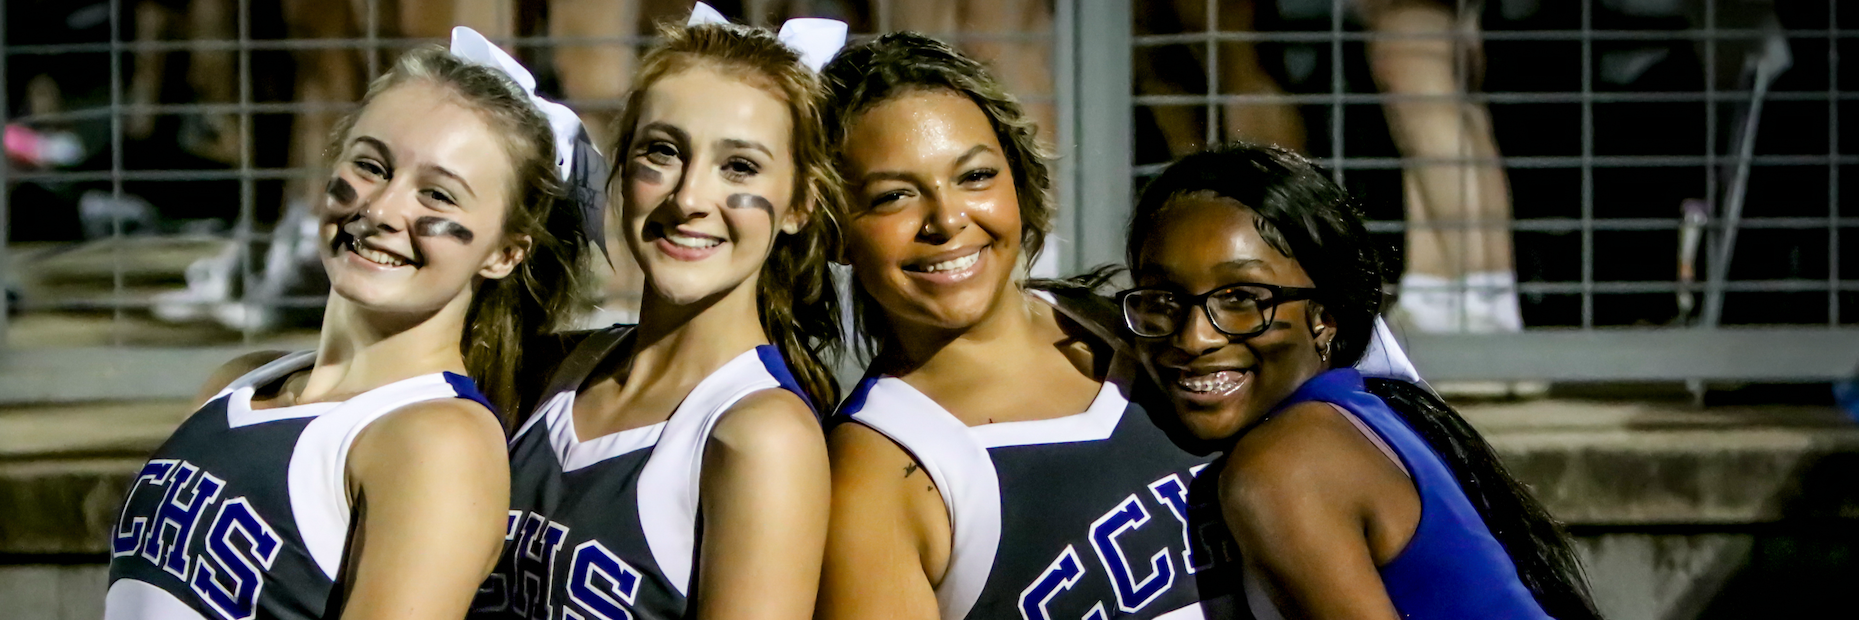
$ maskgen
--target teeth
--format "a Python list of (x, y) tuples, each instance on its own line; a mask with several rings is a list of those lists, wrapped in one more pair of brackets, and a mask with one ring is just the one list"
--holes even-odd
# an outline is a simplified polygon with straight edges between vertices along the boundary
[(927, 266), (923, 271), (933, 273), (947, 271), (954, 271), (964, 269), (976, 263), (980, 256), (980, 252), (978, 251), (962, 257), (952, 259)]
[(666, 239), (681, 247), (699, 249), (713, 247), (721, 243), (721, 239), (706, 237), (694, 237), (673, 232), (666, 235)]
[(1210, 393), (1230, 391), (1239, 388), (1242, 373), (1231, 371), (1220, 371), (1205, 375), (1180, 377), (1177, 382), (1178, 386), (1187, 391), (1199, 393)]
[(351, 250), (363, 258), (376, 263), (395, 267), (407, 265), (409, 263), (392, 254), (385, 252), (364, 247), (358, 244), (351, 243)]

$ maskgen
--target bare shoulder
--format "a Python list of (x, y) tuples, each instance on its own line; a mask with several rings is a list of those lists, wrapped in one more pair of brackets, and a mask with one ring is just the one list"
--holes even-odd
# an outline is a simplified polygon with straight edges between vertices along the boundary
[(888, 437), (874, 429), (856, 422), (849, 422), (837, 425), (828, 435), (827, 444), (835, 470), (845, 469), (850, 470), (877, 469), (891, 470), (908, 466), (919, 466), (913, 455)]
[(823, 442), (822, 430), (813, 410), (798, 396), (784, 389), (767, 389), (752, 393), (733, 404), (717, 423), (710, 440), (737, 450), (786, 452), (799, 448), (821, 446)]
[(351, 468), (378, 465), (398, 467), (454, 466), (487, 462), (506, 462), (506, 446), (502, 426), (486, 407), (474, 401), (453, 398), (417, 402), (400, 408), (371, 424), (357, 437), (351, 459)]
[(288, 354), (286, 351), (267, 350), (244, 354), (229, 361), (213, 371), (202, 386), (195, 399), (196, 405), (202, 404), (216, 395), (234, 381), (247, 374)]
[(1329, 403), (1312, 401), (1297, 404), (1280, 411), (1248, 432), (1237, 441), (1229, 457), (1230, 462), (1221, 475), (1222, 498), (1229, 509), (1240, 508), (1249, 513), (1264, 510), (1281, 510), (1315, 501), (1326, 504), (1341, 504), (1359, 499), (1349, 484), (1336, 484), (1340, 481), (1358, 481), (1379, 462), (1388, 467), (1387, 458)]

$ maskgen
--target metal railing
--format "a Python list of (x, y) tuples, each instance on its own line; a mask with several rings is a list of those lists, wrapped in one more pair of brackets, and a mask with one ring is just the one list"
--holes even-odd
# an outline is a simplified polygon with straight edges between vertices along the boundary
[[(1308, 152), (1369, 205), (1370, 230), (1396, 250), (1409, 226), (1401, 214), (1401, 171), (1434, 164), (1501, 163), (1516, 197), (1507, 229), (1516, 240), (1526, 330), (1491, 334), (1408, 334), (1410, 351), (1433, 379), (1656, 380), (1824, 380), (1851, 376), (1859, 362), (1859, 253), (1841, 239), (1859, 229), (1859, 215), (1840, 209), (1841, 178), (1859, 156), (1841, 152), (1838, 119), (1859, 97), (1840, 90), (1839, 50), (1859, 43), (1859, 30), (1840, 27), (1837, 2), (1785, 4), (1781, 28), (1718, 21), (1717, 0), (1699, 0), (1693, 18), (1627, 19), (1609, 12), (1624, 2), (1490, 3), (1476, 36), (1485, 48), (1487, 76), (1521, 54), (1557, 54), (1569, 67), (1539, 80), (1513, 75), (1452, 95), (1389, 94), (1377, 89), (1362, 52), (1371, 42), (1423, 37), (1377, 32), (1360, 24), (1354, 2), (1329, 0), (1322, 16), (1288, 17), (1293, 0), (1252, 0), (1258, 23), (1246, 29), (1219, 22), (1237, 0), (1209, 0), (1199, 28), (1154, 28), (1154, 15), (1181, 3), (1123, 0), (1053, 1), (1050, 32), (939, 34), (954, 40), (1050, 42), (1051, 92), (1023, 92), (1022, 100), (1051, 106), (1059, 163), (1055, 180), (1061, 205), (1052, 251), (1061, 273), (1121, 260), (1123, 229), (1136, 189), (1173, 155), (1151, 118), (1157, 110), (1190, 110), (1203, 144), (1229, 138), (1219, 121), (1227, 105), (1293, 105), (1309, 130)], [(268, 118), (347, 112), (352, 103), (260, 97), (253, 73), (254, 57), (331, 50), (359, 50), (367, 75), (377, 74), (397, 51), (435, 40), (395, 36), (373, 0), (352, 31), (336, 38), (296, 39), (255, 32), (254, 0), (237, 0), (231, 39), (136, 40), (126, 18), (134, 4), (111, 0), (107, 38), (65, 42), (0, 40), (0, 75), (22, 81), (21, 63), (49, 57), (108, 57), (107, 97), (65, 109), (8, 115), (8, 125), (40, 129), (108, 125), (99, 144), (108, 163), (78, 170), (0, 168), (0, 222), (21, 216), (11, 199), (20, 187), (91, 186), (115, 202), (159, 184), (218, 183), (236, 187), (223, 238), (240, 247), (239, 286), (259, 278), (270, 237), (265, 231), (280, 184), (320, 177), (316, 167), (280, 164), (262, 129)], [(108, 235), (84, 244), (0, 245), (0, 275), (17, 276), (55, 259), (90, 265), (94, 290), (0, 300), (0, 403), (188, 397), (205, 373), (241, 350), (306, 344), (303, 332), (162, 327), (160, 337), (142, 336), (151, 306), (144, 245), (178, 238), (129, 234), (131, 222), (119, 214), (107, 219)], [(1444, 100), (1468, 102), (1491, 109), (1500, 157), (1415, 157), (1390, 146), (1382, 104)], [(235, 159), (219, 169), (185, 169), (125, 161), (126, 123), (137, 116), (233, 118)], [(232, 101), (134, 101), (128, 91), (137, 55), (231, 53), (237, 69)], [(1714, 66), (1778, 35), (1796, 61), (1775, 86), (1725, 83)], [(1697, 123), (1658, 148), (1624, 149), (1619, 111), (1635, 106), (1672, 111)], [(1224, 46), (1242, 43), (1261, 51), (1283, 89), (1264, 93), (1221, 88)], [(1637, 48), (1665, 49), (1663, 76), (1692, 72), (1685, 85), (1613, 83), (1602, 66)], [(1174, 92), (1138, 92), (1138, 81), (1156, 71), (1138, 58), (1169, 49), (1196, 63), (1200, 77)], [(1681, 279), (1672, 255), (1638, 258), (1674, 269), (1616, 269), (1637, 246), (1677, 247), (1680, 235), (1701, 233), (1707, 239), (1694, 258), (1698, 279)], [(645, 44), (638, 34), (608, 37), (519, 36), (499, 39), (535, 59), (561, 46)], [(1825, 149), (1770, 148), (1763, 139), (1805, 130), (1826, 132)], [(896, 0), (881, 0), (864, 11), (869, 29), (898, 28)], [(1502, 17), (1497, 4), (1533, 5), (1562, 16), (1529, 21)], [(1686, 293), (1704, 298), (1688, 313), (1645, 311)], [(1559, 130), (1539, 141), (1515, 130), (1540, 117)], [(271, 307), (317, 307), (320, 295), (266, 298)], [(1688, 221), (1676, 206), (1687, 197), (1703, 201), (1710, 217)], [(617, 99), (569, 100), (578, 111), (614, 110)], [(24, 110), (15, 89), (10, 81), (0, 111)], [(1680, 185), (1689, 186), (1649, 198), (1641, 185)], [(1765, 239), (1764, 235), (1824, 236), (1824, 243)], [(1773, 270), (1779, 251), (1793, 252), (1793, 268)], [(1435, 220), (1432, 229), (1464, 229), (1474, 224)], [(1670, 202), (1670, 210), (1643, 207), (1654, 199)], [(1623, 184), (1623, 174), (1657, 180)]]
[[(1716, 0), (1664, 3), (1584, 0), (1578, 3), (1464, 2), (1449, 8), (1461, 21), (1437, 34), (1384, 30), (1352, 0), (1208, 0), (1201, 15), (1180, 16), (1172, 30), (1152, 26), (1185, 3), (1081, 2), (1077, 30), (1096, 38), (1078, 51), (1099, 54), (1097, 62), (1130, 65), (1131, 56), (1093, 48), (1126, 48), (1181, 64), (1199, 63), (1197, 79), (1178, 78), (1172, 92), (1159, 92), (1097, 63), (1109, 87), (1079, 86), (1076, 119), (1081, 130), (1138, 137), (1129, 150), (1096, 156), (1086, 133), (1078, 146), (1073, 195), (1104, 199), (1082, 201), (1067, 231), (1080, 241), (1064, 265), (1070, 269), (1119, 260), (1120, 225), (1127, 217), (1132, 191), (1184, 148), (1156, 149), (1161, 115), (1191, 111), (1206, 144), (1257, 128), (1220, 127), (1225, 106), (1294, 106), (1310, 129), (1307, 153), (1368, 206), (1370, 228), (1397, 256), (1410, 229), (1465, 230), (1482, 224), (1440, 220), (1411, 224), (1403, 218), (1401, 172), (1438, 164), (1501, 165), (1516, 194), (1508, 231), (1516, 240), (1518, 284), (1528, 329), (1509, 333), (1430, 333), (1406, 329), (1410, 352), (1423, 372), (1433, 379), (1612, 381), (1821, 381), (1859, 376), (1859, 253), (1841, 239), (1859, 231), (1859, 219), (1841, 209), (1840, 178), (1859, 158), (1841, 151), (1839, 121), (1859, 97), (1840, 90), (1840, 51), (1859, 45), (1859, 30), (1841, 27), (1838, 2), (1779, 3), (1767, 14)], [(1389, 144), (1390, 122), (1373, 118), (1376, 106), (1461, 101), (1488, 109), (1500, 156), (1426, 157)], [(1483, 52), (1477, 68), (1456, 57), (1459, 93), (1380, 93), (1378, 69), (1364, 57), (1376, 42), (1443, 39)], [(1636, 127), (1621, 125), (1621, 109), (1654, 105), (1696, 122), (1683, 144), (1662, 144), (1657, 132), (1645, 132), (1657, 148), (1621, 148)], [(1225, 85), (1235, 44), (1247, 44), (1271, 77), (1287, 82), (1278, 93)], [(1600, 76), (1637, 54), (1664, 83)], [(1622, 174), (1690, 179), (1696, 184), (1653, 193), (1623, 180)], [(1521, 56), (1554, 57), (1563, 66), (1540, 80), (1517, 75)], [(1647, 247), (1682, 248), (1681, 235), (1703, 237), (1691, 256), (1647, 255)], [(1707, 217), (1687, 219), (1678, 207), (1688, 198), (1707, 207)], [(1801, 133), (1827, 136), (1820, 150), (1801, 147)], [(1671, 264), (1671, 269), (1619, 269), (1624, 261)], [(1515, 129), (1533, 122), (1555, 122), (1556, 133)], [(1669, 217), (1638, 202), (1669, 200)], [(1133, 18), (1152, 27), (1137, 35), (1125, 25)], [(1467, 84), (1483, 68), (1488, 91)], [(1255, 24), (1220, 23), (1234, 13)], [(1697, 277), (1681, 277), (1681, 261)]]

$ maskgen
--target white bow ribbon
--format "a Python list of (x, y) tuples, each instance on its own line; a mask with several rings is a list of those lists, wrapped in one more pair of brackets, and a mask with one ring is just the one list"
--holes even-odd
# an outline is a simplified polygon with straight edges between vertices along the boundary
[[(846, 23), (838, 20), (819, 18), (799, 18), (786, 21), (779, 30), (777, 37), (782, 43), (801, 57), (801, 63), (817, 74), (844, 45), (847, 38), (848, 28)], [(703, 2), (696, 2), (686, 26), (730, 23), (726, 17)]]
[(1371, 339), (1356, 366), (1357, 371), (1365, 376), (1403, 380), (1423, 387), (1427, 385), (1394, 337), (1386, 322), (1378, 315), (1372, 328)]
[(566, 106), (540, 97), (535, 93), (536, 81), (532, 74), (517, 61), (478, 32), (468, 27), (459, 26), (452, 30), (450, 53), (465, 61), (499, 70), (514, 80), (548, 121), (554, 138), (557, 169), (570, 194), (569, 199), (578, 205), (586, 237), (605, 253), (604, 213), (606, 168), (604, 159), (592, 144), (578, 115)]
[(577, 114), (564, 105), (546, 100), (535, 93), (536, 81), (532, 74), (517, 61), (478, 32), (468, 27), (458, 26), (453, 29), (450, 50), (453, 55), (468, 61), (500, 70), (517, 82), (529, 96), (531, 100), (549, 121), (554, 134), (558, 168), (563, 180), (568, 179), (573, 166), (574, 140), (584, 129)]

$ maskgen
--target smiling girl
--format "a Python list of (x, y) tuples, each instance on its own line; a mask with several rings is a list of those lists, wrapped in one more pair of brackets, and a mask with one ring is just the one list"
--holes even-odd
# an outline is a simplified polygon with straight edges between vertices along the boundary
[[(828, 162), (818, 106), (819, 81), (802, 57), (769, 31), (724, 23), (704, 23), (702, 5), (695, 25), (663, 28), (660, 44), (645, 56), (617, 128), (615, 182), (626, 243), (647, 279), (639, 323), (587, 333), (554, 371), (533, 412), (511, 442), (512, 491), (507, 553), (474, 606), (474, 618), (807, 618), (812, 611), (826, 526), (829, 483), (823, 435), (812, 405), (829, 406), (838, 396), (822, 354), (837, 342), (837, 309), (826, 267), (836, 236), (831, 207), (842, 190)], [(808, 19), (783, 31), (824, 31), (829, 56), (845, 35), (843, 23)]]
[(833, 461), (832, 518), (819, 614), (823, 618), (1010, 618), (1199, 617), (1194, 572), (1214, 559), (1186, 548), (1186, 485), (1205, 460), (1177, 449), (1129, 393), (1138, 367), (1118, 352), (1113, 322), (1092, 319), (1065, 298), (1023, 288), (1019, 275), (1040, 249), (1052, 220), (1047, 163), (1025, 114), (982, 66), (938, 41), (911, 33), (895, 33), (845, 51), (827, 68), (836, 144), (851, 197), (845, 255), (855, 275), (860, 324), (878, 350), (866, 377), (843, 406), (829, 443)]
[[(510, 75), (436, 48), (412, 51), (372, 85), (358, 112), (344, 120), (334, 137), (335, 160), (325, 202), (319, 206), (322, 263), (332, 285), (316, 351), (246, 356), (218, 370), (200, 393), (201, 406), (150, 459), (132, 485), (114, 540), (107, 618), (455, 618), (462, 615), (502, 545), (508, 484), (502, 429), (492, 407), (515, 402), (508, 385), (521, 337), (548, 327), (548, 317), (564, 315), (576, 290), (581, 225), (565, 202), (554, 131), (531, 94)], [(487, 399), (466, 375), (487, 380)]]
[(1172, 165), (1145, 189), (1131, 219), (1127, 255), (1136, 287), (1118, 296), (1138, 354), (1188, 430), (1226, 453), (1208, 469), (1206, 492), (1217, 497), (1210, 547), (1236, 549), (1244, 565), (1219, 577), (1244, 584), (1253, 617), (1330, 619), (1597, 618), (1572, 550), (1557, 525), (1463, 419), (1429, 390), (1401, 380), (1366, 379), (1354, 368), (1371, 340), (1381, 300), (1381, 267), (1350, 198), (1311, 163), (1280, 148), (1236, 145), (1190, 156)]

